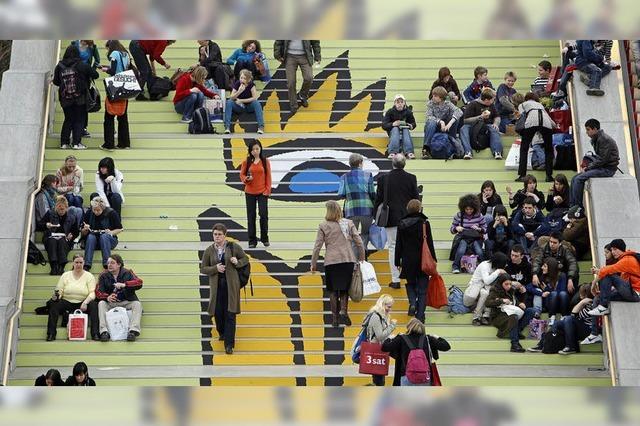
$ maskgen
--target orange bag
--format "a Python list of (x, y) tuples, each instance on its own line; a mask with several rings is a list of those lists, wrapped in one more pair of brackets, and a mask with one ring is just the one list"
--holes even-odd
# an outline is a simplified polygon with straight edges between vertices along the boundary
[(432, 307), (438, 309), (448, 304), (448, 300), (447, 293), (444, 281), (440, 275), (436, 273), (437, 275), (431, 276), (427, 290), (427, 305)]
[(114, 116), (122, 116), (126, 112), (128, 100), (126, 99), (110, 100), (107, 96), (105, 99), (105, 105), (107, 113)]
[(426, 275), (433, 276), (437, 274), (437, 265), (433, 257), (428, 245), (427, 238), (427, 228), (426, 223), (423, 223), (423, 238), (421, 254), (421, 269)]

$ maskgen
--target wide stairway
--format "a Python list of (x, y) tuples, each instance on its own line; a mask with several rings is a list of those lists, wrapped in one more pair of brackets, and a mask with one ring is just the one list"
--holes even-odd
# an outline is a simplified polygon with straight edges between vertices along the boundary
[[(547, 57), (557, 64), (559, 56), (557, 41), (474, 41), (474, 50), (467, 43), (451, 41), (322, 41), (322, 66), (314, 69), (315, 78), (309, 108), (302, 108), (292, 117), (287, 110), (284, 70), (276, 70), (276, 60), (269, 60), (275, 78), (268, 84), (258, 83), (265, 112), (266, 134), (258, 135), (272, 164), (274, 189), (269, 205), (271, 247), (246, 250), (252, 261), (254, 295), (243, 293), (234, 355), (226, 355), (207, 311), (208, 279), (198, 273), (203, 250), (211, 243), (211, 226), (218, 221), (226, 224), (230, 235), (247, 249), (245, 204), (239, 177), (239, 165), (246, 155), (245, 141), (257, 137), (255, 121), (236, 123), (234, 136), (189, 135), (168, 97), (159, 102), (130, 102), (132, 150), (105, 153), (97, 148), (102, 142), (103, 112), (90, 115), (88, 151), (60, 151), (59, 134), (63, 116), (57, 105), (54, 125), (46, 144), (45, 173), (54, 173), (68, 154), (77, 155), (85, 173), (85, 201), (93, 190), (93, 174), (101, 157), (112, 156), (125, 177), (124, 231), (116, 251), (145, 282), (139, 294), (144, 306), (141, 337), (135, 342), (66, 342), (66, 330), (59, 329), (56, 342), (45, 342), (46, 316), (35, 316), (34, 309), (50, 298), (57, 279), (48, 275), (48, 267), (28, 266), (16, 369), (11, 376), (10, 384), (31, 384), (36, 376), (55, 366), (66, 376), (75, 362), (83, 359), (100, 385), (365, 385), (371, 377), (359, 375), (347, 354), (365, 313), (379, 295), (349, 305), (353, 327), (331, 328), (328, 298), (323, 289), (321, 274), (309, 274), (309, 261), (318, 223), (324, 218), (324, 201), (335, 197), (339, 175), (348, 169), (348, 154), (358, 151), (368, 159), (364, 166), (375, 173), (390, 170), (390, 162), (384, 155), (387, 139), (379, 124), (395, 93), (405, 94), (419, 124), (413, 135), (417, 154), (420, 150), (427, 92), (440, 67), (448, 65), (462, 90), (470, 82), (475, 65), (488, 66), (490, 78), (496, 87), (508, 69), (518, 73), (517, 90), (525, 92), (536, 75), (535, 64)], [(455, 316), (428, 308), (427, 332), (448, 338), (453, 350), (442, 354), (439, 364), (445, 385), (607, 385), (611, 382), (603, 370), (602, 346), (595, 344), (572, 356), (509, 353), (509, 341), (496, 339), (494, 327), (471, 327), (471, 315)], [(505, 185), (517, 188), (514, 171), (504, 171), (504, 162), (494, 160), (486, 149), (471, 161), (410, 160), (406, 167), (423, 187), (424, 210), (433, 225), (440, 270), (447, 284), (466, 288), (469, 274), (451, 275), (451, 262), (447, 260), (452, 237), (448, 230), (460, 195), (479, 192), (482, 181), (492, 179), (505, 200)], [(384, 291), (396, 299), (393, 314), (403, 332), (408, 305), (404, 289), (391, 289), (386, 249), (371, 255)], [(196, 41), (180, 41), (167, 49), (165, 57), (173, 68), (193, 64), (197, 50)], [(240, 41), (220, 43), (226, 58)], [(589, 262), (581, 262), (582, 282), (589, 281)], [(266, 54), (272, 58), (272, 42), (263, 42)], [(504, 138), (505, 155), (513, 138)], [(536, 343), (529, 339), (522, 342), (526, 348)], [(545, 180), (541, 172), (534, 172), (540, 181)], [(99, 261), (91, 272), (99, 273)]]

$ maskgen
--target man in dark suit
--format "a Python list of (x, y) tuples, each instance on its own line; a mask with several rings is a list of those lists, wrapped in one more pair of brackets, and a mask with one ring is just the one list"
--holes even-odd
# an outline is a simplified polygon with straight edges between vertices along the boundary
[(400, 289), (400, 273), (398, 269), (395, 265), (395, 252), (397, 229), (398, 224), (403, 217), (407, 214), (407, 205), (410, 200), (419, 198), (417, 182), (416, 176), (405, 171), (406, 160), (404, 154), (396, 154), (392, 161), (393, 170), (390, 172), (379, 177), (377, 183), (377, 188), (374, 212), (377, 212), (380, 205), (384, 203), (385, 193), (388, 190), (387, 199), (387, 204), (389, 208), (389, 215), (385, 228), (387, 235), (388, 245), (389, 264), (391, 272), (391, 279), (390, 287), (396, 289)]

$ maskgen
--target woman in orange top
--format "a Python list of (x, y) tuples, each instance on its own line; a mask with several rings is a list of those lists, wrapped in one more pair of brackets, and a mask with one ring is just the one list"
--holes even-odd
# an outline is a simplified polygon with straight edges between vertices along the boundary
[(248, 147), (248, 158), (241, 164), (240, 175), (241, 180), (245, 185), (245, 192), (248, 228), (248, 232), (249, 248), (255, 248), (257, 244), (256, 227), (255, 223), (256, 219), (256, 204), (257, 202), (260, 219), (260, 240), (266, 248), (270, 245), (268, 235), (268, 215), (267, 200), (271, 193), (271, 173), (270, 162), (264, 155), (261, 143), (258, 141), (252, 141)]

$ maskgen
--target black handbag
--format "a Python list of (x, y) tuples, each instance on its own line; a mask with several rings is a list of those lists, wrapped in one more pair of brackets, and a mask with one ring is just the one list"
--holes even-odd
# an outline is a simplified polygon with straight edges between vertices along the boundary
[(92, 82), (89, 87), (87, 91), (86, 102), (86, 106), (87, 112), (91, 113), (100, 111), (101, 107), (101, 99), (100, 94), (98, 90), (95, 86), (93, 82)]
[(474, 241), (480, 239), (484, 238), (483, 237), (482, 233), (474, 229), (464, 229), (460, 234), (461, 238), (467, 241)]

